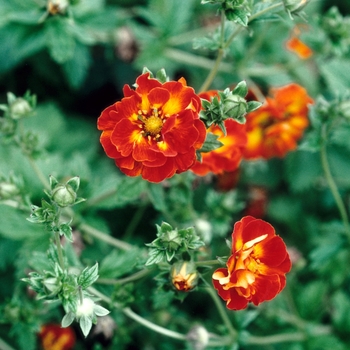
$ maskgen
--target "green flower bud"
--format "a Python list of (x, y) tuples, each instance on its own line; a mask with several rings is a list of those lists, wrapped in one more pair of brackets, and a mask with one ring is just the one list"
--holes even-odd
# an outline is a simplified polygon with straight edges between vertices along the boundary
[(55, 203), (61, 207), (65, 207), (73, 205), (75, 203), (77, 196), (76, 192), (73, 189), (69, 184), (58, 184), (52, 192), (52, 199)]
[(202, 350), (206, 349), (207, 346), (209, 341), (209, 334), (207, 330), (203, 326), (199, 325), (194, 325), (188, 333), (186, 337), (188, 341), (192, 346), (192, 348), (198, 350)]
[(191, 261), (178, 261), (172, 266), (171, 271), (171, 280), (173, 285), (178, 291), (182, 291), (187, 292), (191, 290), (197, 286), (199, 276), (194, 263)]
[(0, 185), (0, 199), (10, 199), (18, 195), (19, 193), (17, 186), (9, 182), (1, 182)]
[(32, 112), (32, 108), (28, 101), (20, 97), (14, 100), (10, 105), (10, 112), (11, 118), (17, 120), (27, 116)]
[(179, 235), (177, 230), (172, 230), (167, 232), (166, 232), (162, 238), (163, 243), (164, 242), (167, 247), (167, 249), (175, 251), (181, 246), (182, 240), (180, 235)]
[(292, 15), (300, 15), (300, 13), (310, 0), (283, 0), (284, 4), (286, 10), (292, 19)]
[(223, 113), (225, 117), (225, 119), (230, 118), (237, 119), (241, 119), (246, 114), (247, 110), (247, 104), (246, 100), (242, 97), (238, 95), (229, 94), (231, 95), (227, 96), (223, 102)]

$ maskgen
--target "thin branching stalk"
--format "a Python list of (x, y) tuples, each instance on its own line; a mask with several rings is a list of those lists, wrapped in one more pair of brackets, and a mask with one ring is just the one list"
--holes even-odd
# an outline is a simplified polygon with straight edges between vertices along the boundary
[(348, 239), (350, 242), (350, 227), (349, 220), (346, 209), (340, 194), (336, 183), (333, 177), (331, 172), (330, 167), (327, 156), (327, 128), (325, 124), (322, 129), (322, 141), (320, 153), (322, 166), (325, 176), (327, 182), (334, 199), (339, 211), (342, 220), (345, 228), (345, 232)]

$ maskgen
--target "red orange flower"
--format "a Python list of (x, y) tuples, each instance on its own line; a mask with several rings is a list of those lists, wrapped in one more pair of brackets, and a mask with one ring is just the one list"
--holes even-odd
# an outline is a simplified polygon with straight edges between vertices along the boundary
[(201, 101), (192, 88), (187, 86), (184, 79), (162, 83), (155, 79), (149, 77), (149, 72), (137, 77), (136, 84), (136, 89), (132, 90), (128, 85), (123, 86), (124, 98), (120, 101), (106, 108), (101, 114), (98, 120), (98, 129), (103, 131), (100, 140), (107, 155), (112, 158), (123, 173), (130, 176), (136, 176), (140, 175), (145, 179), (151, 182), (159, 182), (174, 175), (188, 170), (194, 163), (196, 159), (196, 150), (200, 149), (205, 140), (206, 132), (205, 125), (199, 118), (199, 112), (201, 108)]
[[(217, 174), (221, 174), (226, 171), (229, 172), (236, 170), (238, 168), (242, 158), (242, 152), (246, 144), (247, 140), (245, 125), (239, 123), (232, 119), (226, 119), (224, 122), (226, 130), (226, 136), (223, 132), (220, 127), (216, 125), (212, 125), (207, 131), (212, 133), (218, 136), (218, 140), (224, 145), (212, 151), (206, 153), (202, 153), (202, 161), (197, 161), (191, 169), (195, 174), (203, 176), (210, 172)], [(207, 92), (199, 94), (200, 97), (209, 101), (212, 97), (217, 95), (217, 91), (212, 90)]]
[(308, 117), (308, 104), (314, 103), (312, 98), (308, 96), (307, 91), (302, 87), (293, 83), (283, 87), (272, 89), (271, 93), (273, 97), (267, 97), (265, 103), (257, 110), (250, 113), (246, 116), (246, 127), (248, 139), (247, 145), (243, 153), (244, 158), (249, 159), (253, 159), (261, 157), (266, 159), (274, 157), (284, 157), (287, 152), (296, 149), (298, 140), (302, 137), (304, 131), (309, 124)]
[(75, 333), (70, 327), (64, 328), (57, 324), (48, 324), (43, 326), (42, 327), (39, 336), (43, 350), (70, 350), (74, 348), (75, 342)]
[(236, 223), (232, 235), (232, 253), (227, 262), (227, 268), (220, 268), (215, 271), (212, 277), (214, 286), (221, 298), (226, 301), (227, 308), (233, 310), (240, 310), (246, 308), (249, 301), (258, 306), (261, 302), (273, 299), (285, 287), (286, 281), (285, 274), (291, 270), (291, 262), (284, 243), (282, 239), (276, 235), (273, 227), (268, 223), (260, 219), (256, 219), (251, 216), (246, 216)]

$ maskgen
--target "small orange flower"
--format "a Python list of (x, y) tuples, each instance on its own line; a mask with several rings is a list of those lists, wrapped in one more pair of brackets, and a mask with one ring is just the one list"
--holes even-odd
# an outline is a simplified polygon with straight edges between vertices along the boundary
[(291, 270), (291, 262), (285, 244), (281, 238), (275, 234), (274, 228), (268, 223), (260, 219), (256, 219), (251, 216), (246, 216), (236, 223), (232, 235), (232, 254), (229, 258), (226, 264), (228, 268), (220, 268), (215, 271), (212, 277), (214, 286), (221, 298), (226, 301), (227, 308), (233, 310), (240, 310), (246, 308), (249, 301), (258, 306), (263, 301), (271, 300), (285, 287), (286, 281), (285, 274)]
[(248, 139), (247, 145), (243, 153), (244, 158), (249, 159), (255, 159), (261, 157), (267, 159), (274, 157), (284, 157), (287, 152), (296, 149), (298, 140), (302, 137), (304, 130), (309, 126), (308, 115), (308, 104), (313, 103), (313, 99), (309, 97), (306, 90), (302, 87), (293, 83), (283, 87), (272, 89), (272, 97), (267, 97), (265, 103), (257, 110), (250, 113), (246, 116), (246, 127)]
[(42, 326), (39, 336), (43, 350), (70, 350), (74, 348), (75, 342), (75, 334), (73, 330), (69, 327), (63, 328), (58, 324), (49, 324)]
[(123, 173), (130, 176), (136, 176), (140, 175), (145, 179), (151, 182), (160, 182), (165, 179), (171, 177), (176, 173), (181, 173), (189, 169), (194, 163), (196, 159), (196, 150), (200, 149), (205, 140), (206, 130), (204, 123), (199, 119), (199, 112), (201, 108), (200, 98), (195, 94), (193, 88), (187, 86), (184, 79), (162, 83), (155, 79), (149, 77), (149, 72), (137, 77), (136, 84), (136, 89), (132, 90), (128, 85), (123, 86), (124, 98), (120, 101), (106, 108), (101, 114), (98, 120), (98, 129), (103, 131), (100, 140), (107, 155), (112, 158)]
[[(202, 162), (197, 161), (191, 169), (197, 175), (203, 176), (210, 172), (217, 174), (221, 174), (224, 172), (232, 172), (238, 168), (242, 158), (242, 152), (246, 144), (247, 140), (245, 125), (239, 123), (232, 119), (226, 119), (224, 122), (226, 130), (226, 136), (223, 132), (220, 127), (216, 125), (212, 125), (207, 131), (212, 133), (218, 136), (218, 140), (224, 145), (212, 151), (206, 153), (202, 153)], [(200, 97), (209, 101), (212, 97), (217, 95), (217, 91), (212, 90), (207, 92), (199, 94)]]
[(286, 48), (292, 52), (293, 52), (302, 59), (307, 59), (309, 58), (313, 55), (313, 51), (302, 41), (297, 37), (292, 35), (286, 43)]

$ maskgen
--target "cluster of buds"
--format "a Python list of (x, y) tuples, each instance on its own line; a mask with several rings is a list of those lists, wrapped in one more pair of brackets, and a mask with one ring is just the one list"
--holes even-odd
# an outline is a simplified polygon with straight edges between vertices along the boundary
[(160, 227), (157, 224), (157, 238), (153, 241), (146, 245), (150, 247), (149, 254), (149, 258), (146, 263), (146, 265), (150, 265), (158, 263), (165, 261), (169, 262), (173, 259), (176, 254), (180, 254), (194, 250), (198, 249), (204, 245), (204, 243), (193, 227), (178, 230), (178, 229), (172, 227), (170, 224), (163, 222)]
[(224, 120), (231, 118), (240, 123), (245, 123), (245, 115), (255, 110), (261, 106), (261, 103), (256, 101), (251, 101), (247, 102), (245, 98), (248, 93), (248, 89), (245, 81), (241, 81), (231, 92), (229, 88), (218, 92), (218, 96), (214, 96), (210, 102), (202, 98), (202, 105), (203, 109), (201, 112), (201, 120), (205, 123), (207, 128), (214, 124), (220, 126), (220, 127), (226, 135), (226, 130), (224, 124)]

